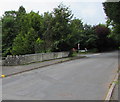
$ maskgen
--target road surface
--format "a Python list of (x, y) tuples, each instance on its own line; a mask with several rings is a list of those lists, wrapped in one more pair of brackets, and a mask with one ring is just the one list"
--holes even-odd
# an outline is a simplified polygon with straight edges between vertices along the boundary
[(88, 57), (81, 59), (74, 60), (67, 62), (66, 62), (59, 64), (53, 65), (46, 67), (38, 69), (23, 73), (8, 77), (4, 78), (3, 77), (2, 86), (2, 96), (3, 100), (104, 100), (108, 91), (110, 83), (112, 82), (117, 71), (118, 67), (118, 52), (108, 52), (110, 53), (105, 53), (90, 55)]

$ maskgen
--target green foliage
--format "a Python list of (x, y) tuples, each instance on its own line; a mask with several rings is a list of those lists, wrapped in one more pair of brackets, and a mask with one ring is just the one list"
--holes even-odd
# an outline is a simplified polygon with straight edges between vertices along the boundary
[(84, 27), (84, 32), (83, 30), (84, 37), (83, 35), (84, 39), (83, 41), (84, 47), (86, 47), (87, 49), (91, 49), (96, 48), (97, 44), (96, 46), (97, 36), (95, 33), (94, 29), (95, 28), (90, 25), (85, 24)]
[(57, 7), (59, 8), (54, 8), (53, 13), (53, 22), (52, 29), (53, 31), (52, 38), (55, 43), (53, 47), (53, 49), (57, 51), (57, 47), (58, 49), (58, 51), (63, 51), (68, 50), (67, 48), (67, 44), (65, 40), (70, 33), (70, 31), (69, 24), (71, 20), (73, 15), (72, 14), (68, 7), (66, 7), (62, 4), (61, 4)]
[(44, 41), (39, 38), (38, 37), (35, 43), (35, 53), (37, 53), (44, 52), (44, 48), (43, 50), (44, 46)]
[(77, 51), (73, 51), (72, 48), (69, 53), (68, 57), (73, 57), (77, 56)]
[(97, 48), (93, 48), (91, 49), (90, 49), (88, 53), (94, 53), (98, 52), (98, 49)]
[(7, 56), (5, 55), (10, 54), (10, 51), (13, 41), (17, 34), (16, 35), (16, 30), (15, 27), (16, 29), (16, 24), (15, 19), (13, 15), (10, 15), (10, 11), (8, 15), (7, 11), (6, 14), (2, 19), (2, 50), (3, 56)]
[(30, 28), (29, 32), (25, 34), (22, 32), (19, 34), (18, 35), (14, 40), (13, 46), (12, 47), (12, 51), (11, 51), (13, 55), (19, 55), (26, 54), (30, 54), (35, 53), (35, 42), (37, 38), (36, 34), (35, 33), (34, 29)]
[(67, 38), (69, 39), (67, 39), (69, 43), (69, 46), (74, 47), (79, 43), (83, 43), (82, 42), (83, 39), (81, 39), (83, 36), (84, 27), (83, 26), (83, 22), (82, 21), (78, 19), (74, 19), (73, 21), (72, 19), (70, 26), (71, 32), (68, 36)]
[(120, 1), (118, 2), (104, 2), (103, 4), (104, 10), (106, 14), (106, 15), (109, 19), (114, 21), (116, 24), (120, 24)]
[(114, 40), (115, 43), (118, 43), (115, 45), (116, 47), (120, 46), (120, 38), (119, 40), (120, 36), (120, 28), (119, 30), (120, 26), (120, 1), (118, 2), (104, 2), (103, 4), (104, 10), (106, 14), (106, 15), (108, 18), (107, 22), (108, 26), (112, 26), (112, 31), (110, 35), (109, 36), (110, 38)]
[(18, 10), (18, 15), (22, 15), (26, 13), (26, 11), (24, 7), (22, 6), (20, 6)]
[[(111, 15), (107, 21), (107, 25), (99, 24), (99, 25), (95, 27), (96, 26), (86, 25), (88, 24), (83, 25), (83, 23), (81, 19), (75, 19), (77, 18), (72, 19), (73, 15), (71, 10), (69, 8), (62, 4), (61, 3), (58, 7), (54, 8), (52, 12), (46, 12), (42, 15), (38, 15), (40, 14), (32, 11), (30, 13), (26, 13), (25, 7), (21, 6), (19, 7), (18, 11), (6, 11), (3, 16), (1, 22), (2, 20), (2, 52), (3, 56), (6, 56), (10, 54), (16, 55), (27, 54), (55, 51), (69, 51), (73, 48), (78, 49), (78, 42), (80, 45), (80, 49), (82, 49), (86, 48), (89, 50), (95, 51), (100, 50), (109, 47), (118, 46), (115, 42), (119, 42), (120, 28), (119, 20), (119, 16), (116, 18)], [(119, 6), (115, 4), (114, 6), (116, 5), (116, 7), (110, 6), (112, 8), (111, 9), (107, 8), (109, 7), (107, 3), (106, 3), (104, 7), (108, 16), (112, 9), (116, 10)], [(111, 24), (113, 26), (112, 31), (110, 34), (110, 29), (108, 28)], [(114, 12), (115, 15), (118, 15), (118, 10), (116, 13)], [(70, 56), (74, 56), (73, 52)]]
[(53, 17), (52, 13), (46, 12), (45, 12), (43, 16), (42, 27), (43, 33), (42, 31), (42, 36), (40, 36), (44, 42), (43, 44), (43, 48), (42, 48), (44, 52), (47, 52), (52, 50), (52, 46), (54, 42), (53, 41), (52, 34), (53, 36), (53, 29), (52, 29), (54, 21), (53, 23)]

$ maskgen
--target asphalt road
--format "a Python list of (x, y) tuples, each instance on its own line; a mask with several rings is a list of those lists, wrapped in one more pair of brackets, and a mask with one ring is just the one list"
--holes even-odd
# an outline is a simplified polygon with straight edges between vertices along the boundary
[(117, 71), (118, 67), (118, 53), (116, 52), (108, 52), (110, 53), (105, 53), (90, 55), (86, 58), (74, 60), (67, 62), (66, 62), (59, 64), (53, 65), (46, 67), (34, 70), (16, 75), (4, 78), (3, 77), (2, 86), (2, 96), (3, 100), (104, 100), (108, 91), (110, 83), (112, 82)]

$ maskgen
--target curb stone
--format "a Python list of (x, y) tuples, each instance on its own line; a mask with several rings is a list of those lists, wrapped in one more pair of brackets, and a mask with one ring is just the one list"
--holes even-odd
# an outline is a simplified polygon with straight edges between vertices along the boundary
[(117, 80), (118, 82), (119, 73), (117, 73), (114, 79), (110, 85), (110, 87), (107, 94), (106, 99), (105, 97), (105, 102), (108, 102), (113, 101), (111, 99), (113, 92), (114, 89), (116, 85)]
[(80, 57), (75, 57), (67, 59), (66, 59), (59, 61), (49, 64), (38, 67), (30, 68), (32, 69), (26, 69), (22, 71), (17, 72), (9, 74), (6, 74), (5, 77), (0, 77), (1, 78), (10, 77), (8, 76), (16, 75), (21, 73), (30, 71), (41, 68), (46, 67), (52, 65), (61, 63), (73, 60), (83, 58), (87, 57), (85, 56), (78, 56)]

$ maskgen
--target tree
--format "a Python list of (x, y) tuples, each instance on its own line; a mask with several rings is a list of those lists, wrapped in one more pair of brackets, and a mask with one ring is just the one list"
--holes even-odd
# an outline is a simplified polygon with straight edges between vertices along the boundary
[(84, 30), (83, 35), (84, 33), (84, 40), (85, 38), (84, 43), (84, 47), (85, 47), (90, 50), (94, 49), (98, 46), (96, 44), (98, 36), (97, 38), (97, 35), (95, 33), (94, 27), (93, 27), (90, 25), (85, 24), (84, 26)]
[(10, 50), (12, 46), (13, 41), (17, 34), (16, 23), (17, 25), (16, 21), (16, 17), (15, 19), (16, 15), (16, 12), (14, 11), (9, 11), (5, 12), (4, 16), (2, 18), (2, 52), (3, 56), (6, 56), (7, 54), (11, 54), (10, 51)]
[(113, 20), (116, 24), (120, 24), (120, 2), (104, 2), (103, 4), (104, 10), (106, 14), (107, 17), (111, 20)]
[(116, 41), (117, 44), (115, 45), (120, 46), (120, 38), (119, 40), (120, 36), (120, 28), (119, 30), (120, 26), (120, 1), (118, 2), (104, 2), (103, 4), (104, 10), (106, 14), (106, 15), (108, 18), (107, 22), (108, 26), (111, 26), (112, 24), (112, 31), (110, 35), (110, 39), (111, 38)]
[(53, 28), (52, 30), (53, 24), (53, 17), (52, 13), (46, 12), (45, 12), (43, 16), (42, 27), (42, 31), (43, 29), (42, 33), (42, 37), (40, 36), (42, 40), (44, 40), (43, 46), (44, 44), (43, 48), (44, 52), (51, 51), (52, 50), (53, 40), (53, 36), (52, 38), (53, 32)]
[[(21, 17), (19, 22), (20, 24), (19, 28), (20, 26), (19, 34), (14, 41), (12, 48), (12, 54), (25, 54), (34, 53), (39, 51), (41, 50), (37, 48), (40, 48), (38, 43), (36, 44), (35, 42), (40, 35), (42, 35), (42, 23), (41, 25), (42, 20), (42, 16), (39, 15), (39, 14), (32, 11), (30, 13), (24, 14), (25, 13), (24, 11), (22, 16), (19, 17)], [(23, 50), (24, 49), (26, 50)], [(35, 51), (36, 50), (38, 51)]]
[(44, 40), (42, 40), (38, 37), (36, 41), (35, 42), (35, 53), (39, 53), (44, 52), (44, 48), (43, 50), (44, 46)]
[(95, 32), (98, 38), (97, 39), (97, 47), (99, 51), (104, 51), (109, 49), (109, 44), (108, 40), (109, 40), (107, 36), (110, 34), (110, 29), (104, 25), (100, 24), (96, 26), (95, 27)]
[[(20, 22), (20, 26), (19, 35), (15, 38), (12, 48), (12, 54), (30, 54), (40, 51), (38, 48), (40, 48), (38, 42), (36, 43), (37, 38), (42, 34), (42, 29), (41, 24), (42, 20), (42, 16), (39, 15), (39, 14), (32, 11), (30, 13), (22, 15), (19, 22)], [(24, 11), (23, 13), (25, 13)], [(36, 50), (38, 51), (35, 51)]]
[(4, 16), (11, 16), (15, 18), (16, 18), (17, 14), (17, 11), (12, 11), (14, 10), (10, 11), (6, 11), (4, 14)]
[(82, 43), (82, 38), (84, 29), (83, 24), (83, 22), (79, 19), (75, 19), (71, 20), (70, 24), (70, 28), (71, 32), (67, 37), (66, 39), (70, 49), (74, 47), (75, 48), (76, 47), (77, 49), (77, 44), (80, 43)]
[(35, 30), (36, 34), (38, 34), (40, 36), (42, 32), (41, 24), (42, 20), (42, 18), (39, 14), (32, 11), (31, 12), (23, 15), (22, 16), (20, 20), (20, 26), (21, 24), (20, 29), (21, 29), (20, 32), (22, 31), (22, 32), (26, 33), (29, 31), (29, 27), (30, 29), (31, 27)]
[(37, 39), (37, 37), (33, 28), (30, 28), (28, 32), (29, 33), (27, 33), (23, 35), (23, 33), (22, 32), (18, 34), (16, 38), (14, 39), (14, 43), (13, 44), (11, 53), (14, 55), (20, 55), (27, 54), (31, 54), (35, 53), (35, 43)]
[(98, 24), (95, 28), (95, 32), (99, 38), (106, 38), (109, 33), (110, 35), (110, 29), (104, 25), (99, 24), (99, 26)]
[(70, 35), (70, 29), (69, 24), (73, 16), (71, 12), (68, 7), (67, 7), (62, 4), (61, 4), (57, 7), (59, 8), (54, 8), (53, 13), (53, 20), (54, 24), (52, 26), (53, 33), (52, 37), (54, 42), (53, 49), (57, 51), (63, 51), (68, 50), (67, 47), (67, 43), (66, 45), (65, 38), (66, 38), (69, 33)]
[(21, 26), (20, 19), (23, 14), (25, 14), (26, 10), (25, 12), (25, 9), (21, 6), (18, 11), (6, 11), (3, 16), (2, 19), (2, 54), (3, 56), (7, 56), (7, 55), (12, 53), (10, 51), (12, 48), (13, 41), (18, 34), (19, 34), (21, 29), (20, 30)]

